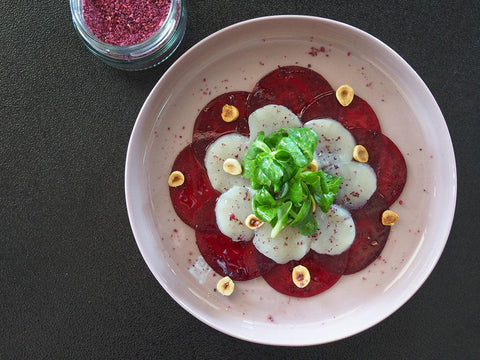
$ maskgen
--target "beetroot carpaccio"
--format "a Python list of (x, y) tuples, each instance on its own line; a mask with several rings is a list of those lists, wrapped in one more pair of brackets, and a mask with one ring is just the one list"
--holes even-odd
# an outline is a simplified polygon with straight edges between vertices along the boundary
[[(194, 229), (198, 248), (206, 263), (218, 274), (236, 281), (246, 281), (262, 276), (271, 287), (283, 294), (296, 297), (308, 297), (316, 295), (332, 287), (342, 276), (358, 272), (370, 265), (380, 254), (388, 239), (391, 227), (382, 224), (382, 214), (398, 199), (405, 185), (407, 174), (406, 164), (403, 156), (394, 143), (382, 133), (380, 123), (375, 113), (368, 103), (356, 95), (348, 106), (342, 106), (336, 98), (335, 89), (319, 74), (311, 69), (298, 66), (287, 66), (277, 68), (260, 79), (251, 92), (241, 91), (224, 93), (211, 101), (201, 110), (195, 122), (191, 143), (179, 153), (171, 170), (183, 173), (185, 180), (182, 185), (170, 188), (171, 201), (177, 214), (183, 222)], [(220, 231), (215, 214), (215, 207), (222, 192), (212, 184), (207, 173), (206, 160), (207, 148), (218, 139), (230, 133), (249, 138), (250, 130), (249, 116), (259, 109), (272, 104), (287, 108), (299, 121), (300, 125), (315, 119), (331, 119), (340, 123), (353, 137), (354, 141), (368, 149), (368, 163), (376, 177), (376, 189), (361, 206), (348, 209), (355, 228), (353, 243), (339, 254), (319, 253), (310, 248), (301, 259), (278, 263), (259, 251), (252, 240), (252, 236), (240, 239), (232, 239)], [(307, 267), (311, 280), (306, 287), (298, 287), (292, 279), (292, 270), (299, 265)], [(231, 122), (224, 121), (221, 116), (224, 105), (231, 105), (238, 109), (238, 118)], [(242, 223), (246, 219), (239, 219), (231, 212), (229, 220)], [(324, 168), (327, 173), (333, 171), (334, 166)], [(335, 204), (343, 200), (336, 198)], [(350, 195), (356, 196), (353, 190)]]

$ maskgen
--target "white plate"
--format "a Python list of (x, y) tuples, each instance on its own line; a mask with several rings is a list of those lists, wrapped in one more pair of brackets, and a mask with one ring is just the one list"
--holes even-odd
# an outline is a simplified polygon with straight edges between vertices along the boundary
[[(129, 144), (126, 163), (126, 199), (131, 226), (141, 252), (150, 269), (165, 290), (184, 308), (203, 322), (227, 334), (253, 342), (280, 345), (307, 345), (331, 342), (360, 332), (385, 319), (409, 299), (419, 288), (434, 268), (447, 240), (453, 218), (456, 198), (456, 172), (453, 148), (443, 116), (428, 88), (409, 65), (389, 47), (363, 31), (341, 23), (321, 18), (300, 16), (277, 16), (254, 19), (231, 26), (206, 38), (180, 57), (155, 86), (138, 115)], [(167, 180), (173, 161), (182, 148), (190, 142), (194, 121), (201, 108), (217, 95), (228, 91), (241, 90), (250, 91), (258, 79), (280, 65), (309, 66), (324, 76), (334, 88), (345, 83), (352, 85), (359, 96), (369, 102), (379, 118), (383, 132), (393, 140), (405, 156), (408, 172), (406, 188), (393, 208), (399, 214), (401, 221), (397, 223), (380, 258), (364, 270), (354, 275), (344, 276), (329, 290), (317, 296), (305, 299), (291, 298), (275, 292), (261, 278), (246, 282), (237, 282), (235, 293), (229, 297), (224, 297), (213, 291), (219, 277), (202, 265), (192, 229), (178, 219), (171, 205)]]

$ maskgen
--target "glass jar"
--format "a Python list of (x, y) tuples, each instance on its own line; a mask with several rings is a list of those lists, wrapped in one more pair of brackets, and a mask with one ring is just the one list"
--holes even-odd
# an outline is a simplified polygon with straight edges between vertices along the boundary
[(115, 45), (101, 41), (92, 31), (85, 21), (84, 14), (84, 0), (70, 0), (70, 5), (74, 27), (88, 49), (97, 57), (109, 65), (116, 68), (124, 70), (140, 70), (152, 67), (167, 59), (176, 49), (182, 40), (185, 32), (186, 24), (186, 14), (185, 1), (179, 0), (171, 0), (170, 5), (170, 9), (163, 23), (157, 31), (141, 42), (130, 45)]

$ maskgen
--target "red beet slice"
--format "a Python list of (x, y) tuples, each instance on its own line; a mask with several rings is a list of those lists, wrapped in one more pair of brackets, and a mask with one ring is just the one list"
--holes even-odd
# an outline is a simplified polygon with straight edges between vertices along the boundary
[(407, 176), (407, 169), (405, 160), (402, 154), (395, 144), (385, 135), (374, 131), (370, 131), (363, 129), (353, 129), (351, 132), (358, 144), (363, 145), (367, 150), (369, 154), (369, 160), (368, 162), (375, 172), (377, 177), (377, 190), (385, 199), (388, 206), (392, 205), (399, 197), (405, 185)]
[(256, 251), (252, 241), (240, 241), (236, 242), (221, 233), (216, 222), (215, 210), (216, 198), (208, 200), (199, 210), (195, 221), (196, 225), (196, 241), (200, 252), (209, 266), (216, 272), (223, 276), (229, 276), (231, 279), (241, 281), (252, 279), (258, 277), (259, 273), (255, 257)]
[(176, 187), (170, 187), (170, 197), (174, 208), (177, 214), (184, 223), (193, 228), (195, 224), (195, 214), (206, 201), (212, 198), (217, 198), (219, 194), (211, 185), (206, 172), (201, 164), (197, 160), (194, 154), (193, 143), (183, 149), (176, 158), (172, 167), (172, 171), (179, 170), (185, 175), (185, 181), (183, 185)]
[(302, 109), (316, 97), (324, 93), (332, 91), (330, 84), (319, 74), (314, 71), (307, 68), (296, 66), (287, 66), (285, 67), (280, 67), (266, 75), (257, 83), (248, 99), (247, 105), (248, 115), (257, 109), (269, 104), (275, 104), (282, 105), (288, 108), (297, 115), (300, 115)]
[(329, 272), (333, 274), (343, 274), (345, 270), (347, 264), (348, 258), (348, 249), (342, 253), (337, 255), (319, 254), (312, 250), (310, 251), (313, 261), (320, 267)]
[(218, 138), (226, 134), (235, 133), (235, 131), (230, 131), (222, 133), (200, 133), (196, 136), (194, 135), (195, 139), (191, 145), (196, 159), (204, 168), (206, 154), (208, 146), (214, 142)]
[(313, 119), (326, 118), (330, 118), (339, 121), (346, 129), (361, 128), (370, 129), (379, 132), (381, 131), (380, 125), (377, 117), (375, 113), (368, 103), (359, 97), (355, 95), (351, 104), (345, 107), (340, 104), (336, 98), (335, 92), (332, 91), (324, 96), (321, 96), (317, 98), (304, 109), (301, 115), (301, 121), (305, 123), (306, 122)]
[[(301, 297), (311, 297), (325, 291), (335, 284), (340, 278), (342, 274), (334, 274), (324, 269), (316, 263), (315, 253), (311, 251), (303, 258), (298, 261), (291, 261), (285, 264), (277, 264), (272, 260), (257, 251), (257, 261), (260, 273), (269, 285), (277, 291), (288, 296)], [(305, 266), (309, 271), (311, 278), (310, 283), (304, 288), (299, 288), (293, 283), (292, 276), (292, 269), (299, 264)]]
[[(198, 160), (203, 163), (207, 146), (221, 136), (229, 133), (236, 132), (247, 136), (249, 135), (248, 118), (246, 114), (246, 103), (249, 92), (237, 91), (222, 94), (211, 101), (203, 108), (197, 117), (194, 125), (193, 134), (193, 140), (195, 143), (195, 153)], [(239, 111), (239, 118), (232, 122), (224, 122), (221, 116), (223, 106), (227, 104), (235, 106)]]
[(376, 191), (363, 208), (352, 210), (351, 214), (355, 224), (356, 230), (355, 240), (348, 251), (348, 259), (344, 274), (353, 274), (363, 269), (369, 265), (379, 256), (387, 241), (390, 231), (390, 227), (382, 224), (381, 219), (381, 215), (388, 207), (385, 199)]

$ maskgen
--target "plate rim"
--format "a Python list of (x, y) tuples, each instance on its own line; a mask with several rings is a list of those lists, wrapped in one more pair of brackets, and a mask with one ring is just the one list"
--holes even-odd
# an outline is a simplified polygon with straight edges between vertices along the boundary
[[(307, 15), (274, 15), (254, 18), (238, 22), (218, 30), (204, 38), (190, 48), (175, 61), (165, 72), (157, 82), (145, 100), (137, 116), (128, 144), (126, 156), (125, 175), (124, 180), (127, 211), (130, 224), (135, 240), (145, 262), (154, 276), (163, 288), (179, 305), (196, 318), (207, 325), (223, 333), (242, 340), (260, 344), (280, 346), (305, 346), (322, 344), (340, 340), (360, 333), (376, 325), (390, 316), (401, 307), (420, 289), (432, 272), (439, 260), (443, 252), (450, 233), (454, 218), (457, 196), (457, 175), (454, 149), (445, 119), (434, 97), (424, 82), (411, 66), (397, 53), (382, 41), (370, 34), (356, 27), (339, 21), (326, 18)], [(139, 231), (135, 225), (135, 218), (132, 211), (134, 200), (130, 197), (131, 171), (131, 163), (133, 159), (133, 149), (135, 145), (135, 140), (139, 135), (142, 119), (149, 110), (150, 103), (154, 100), (162, 85), (162, 81), (170, 76), (180, 64), (199, 48), (203, 47), (221, 33), (234, 31), (238, 28), (248, 26), (254, 23), (273, 21), (285, 20), (303, 20), (323, 22), (330, 25), (343, 27), (368, 39), (384, 50), (411, 73), (423, 88), (423, 92), (430, 98), (431, 104), (435, 106), (442, 130), (449, 140), (448, 146), (449, 163), (453, 171), (451, 180), (453, 186), (451, 196), (452, 205), (447, 216), (449, 221), (444, 224), (446, 236), (438, 250), (438, 255), (429, 265), (428, 269), (417, 280), (412, 292), (403, 299), (378, 318), (364, 326), (356, 326), (352, 331), (347, 331), (341, 336), (325, 341), (312, 341), (280, 343), (266, 339), (256, 339), (236, 333), (213, 322), (200, 314), (171, 290), (160, 275), (155, 273), (145, 253), (145, 249), (139, 239)]]

